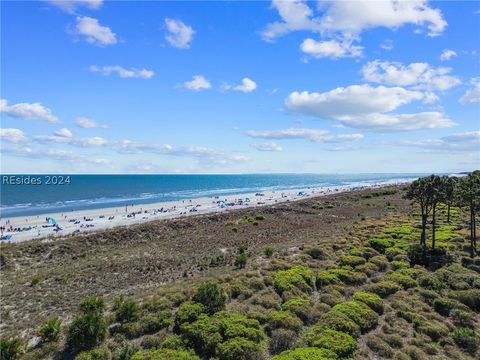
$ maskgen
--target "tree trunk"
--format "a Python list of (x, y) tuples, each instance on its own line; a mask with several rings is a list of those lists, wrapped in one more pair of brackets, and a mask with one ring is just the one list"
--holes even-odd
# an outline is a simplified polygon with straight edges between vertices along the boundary
[(421, 241), (421, 245), (424, 246), (425, 246), (426, 242), (426, 229), (427, 215), (425, 215), (422, 211), (422, 226)]
[(436, 217), (436, 207), (434, 204), (432, 212), (432, 249), (435, 249), (435, 235)]
[(450, 224), (450, 210), (451, 206), (450, 203), (448, 203), (447, 208), (447, 223)]
[(475, 244), (474, 229), (475, 225), (474, 216), (474, 211), (473, 204), (471, 201), (470, 206), (470, 238), (471, 242), (470, 251), (470, 256), (473, 258), (475, 255)]
[(474, 209), (473, 214), (473, 241), (474, 253), (477, 254), (477, 243), (476, 226), (476, 214)]

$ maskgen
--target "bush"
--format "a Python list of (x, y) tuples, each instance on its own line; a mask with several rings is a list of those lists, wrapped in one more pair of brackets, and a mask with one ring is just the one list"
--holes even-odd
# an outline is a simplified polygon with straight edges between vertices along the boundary
[(182, 303), (179, 307), (176, 314), (176, 322), (177, 326), (178, 326), (184, 323), (191, 323), (195, 321), (199, 318), (202, 313), (204, 313), (205, 309), (203, 305), (198, 303)]
[(167, 360), (165, 359), (172, 360), (200, 360), (200, 358), (191, 352), (183, 350), (160, 349), (162, 350), (153, 350), (145, 352), (146, 351), (136, 353), (130, 360)]
[(286, 291), (290, 291), (296, 288), (304, 292), (311, 292), (314, 281), (313, 273), (310, 269), (302, 265), (298, 265), (287, 270), (281, 270), (276, 272), (274, 276), (274, 286), (277, 292), (281, 294)]
[(337, 275), (333, 274), (331, 271), (327, 270), (323, 270), (318, 272), (316, 280), (316, 286), (319, 288), (329, 285), (333, 284), (337, 284), (341, 282)]
[(328, 270), (330, 273), (335, 275), (343, 282), (350, 285), (358, 285), (363, 283), (367, 281), (367, 277), (364, 273), (357, 271), (352, 271), (348, 269), (342, 268), (334, 268), (336, 269), (332, 269)]
[(176, 335), (173, 335), (168, 337), (162, 342), (160, 347), (165, 349), (180, 350), (185, 350), (185, 344), (183, 340), (180, 336)]
[(428, 248), (418, 244), (409, 246), (407, 253), (408, 258), (410, 261), (411, 265), (422, 265), (434, 270), (452, 262), (452, 256), (448, 254), (444, 248), (440, 247), (434, 249)]
[(55, 317), (50, 319), (41, 326), (38, 331), (38, 335), (40, 336), (42, 342), (58, 341), (61, 331), (61, 321), (57, 318)]
[(386, 343), (383, 339), (376, 335), (372, 334), (371, 334), (366, 337), (366, 344), (371, 350), (377, 354), (382, 358), (390, 358), (394, 355), (394, 351), (393, 350), (388, 343)]
[(267, 316), (267, 330), (270, 332), (276, 329), (282, 328), (291, 330), (295, 331), (299, 331), (302, 327), (302, 321), (295, 315), (288, 311), (270, 311)]
[(459, 326), (460, 327), (473, 327), (473, 321), (472, 314), (466, 311), (465, 311), (458, 309), (453, 309), (450, 313), (450, 315), (455, 325)]
[(234, 338), (227, 341), (218, 345), (217, 352), (217, 356), (219, 360), (256, 360), (262, 358), (263, 350), (260, 344), (254, 342), (250, 340), (244, 338), (238, 337), (239, 338)]
[(393, 241), (389, 239), (375, 238), (370, 238), (368, 242), (371, 247), (377, 251), (381, 253), (384, 253), (386, 249), (393, 246), (394, 242)]
[(410, 268), (410, 264), (408, 262), (404, 261), (392, 261), (391, 264), (392, 266), (395, 270), (402, 269)]
[(75, 360), (110, 360), (111, 358), (111, 354), (108, 348), (99, 348), (88, 351), (84, 351), (78, 354), (75, 358)]
[(467, 290), (463, 290), (453, 291), (450, 293), (450, 297), (451, 296), (470, 308), (471, 309), (477, 312), (480, 312), (480, 289), (471, 289)]
[(450, 312), (454, 309), (459, 307), (458, 305), (464, 306), (458, 302), (458, 301), (446, 298), (440, 298), (442, 297), (434, 299), (433, 304), (434, 309), (440, 314), (445, 316), (449, 316)]
[(317, 334), (309, 339), (309, 343), (313, 346), (333, 351), (339, 358), (347, 358), (351, 356), (356, 349), (357, 343), (353, 337), (346, 333), (330, 329), (326, 329)]
[(410, 276), (405, 274), (398, 271), (396, 271), (392, 273), (385, 276), (385, 280), (395, 282), (399, 284), (405, 289), (412, 288), (418, 286), (418, 285), (417, 281)]
[(18, 359), (23, 352), (24, 348), (23, 341), (19, 338), (12, 338), (10, 339), (0, 339), (0, 360), (14, 360)]
[(376, 255), (378, 256), (374, 256), (368, 261), (376, 265), (379, 269), (383, 271), (384, 270), (388, 267), (389, 263), (387, 258), (383, 255)]
[(442, 281), (435, 276), (427, 272), (426, 273), (420, 274), (417, 280), (420, 286), (426, 289), (433, 290), (440, 290), (446, 287), (443, 281)]
[(325, 254), (323, 250), (317, 247), (312, 247), (314, 248), (311, 248), (306, 251), (308, 255), (310, 255), (313, 259), (318, 260), (323, 260), (325, 256)]
[(307, 348), (298, 348), (294, 350), (289, 350), (282, 353), (271, 358), (271, 360), (333, 360), (338, 358), (335, 353), (331, 351), (326, 349), (322, 349), (311, 347)]
[(115, 315), (116, 320), (123, 323), (124, 322), (129, 322), (137, 320), (139, 316), (140, 312), (140, 308), (136, 301), (131, 300), (133, 301), (124, 301), (120, 304), (118, 305), (118, 309), (116, 310)]
[(429, 322), (427, 323), (422, 325), (418, 327), (418, 331), (430, 337), (433, 341), (437, 341), (442, 337), (446, 336), (449, 332), (448, 328), (440, 323), (436, 322)]
[(372, 329), (377, 325), (378, 319), (378, 315), (372, 310), (368, 306), (361, 302), (353, 300), (354, 301), (348, 301), (334, 306), (333, 310), (343, 313), (355, 322), (359, 326), (362, 331), (366, 331)]
[(452, 337), (456, 344), (463, 349), (473, 354), (477, 351), (480, 343), (480, 339), (478, 335), (474, 330), (467, 328), (458, 328), (452, 333)]
[(145, 335), (142, 339), (140, 343), (141, 347), (144, 349), (159, 349), (164, 341), (166, 337), (166, 333), (164, 332), (159, 332), (158, 334), (150, 335)]
[(273, 254), (274, 250), (272, 248), (268, 247), (266, 248), (265, 248), (263, 252), (264, 254), (267, 258), (271, 258)]
[(193, 298), (194, 301), (203, 305), (207, 313), (212, 314), (221, 310), (224, 309), (227, 299), (227, 297), (222, 287), (217, 284), (212, 282), (208, 282), (208, 283), (201, 285), (197, 290)]
[(92, 313), (99, 313), (103, 314), (104, 310), (105, 312), (106, 306), (105, 301), (100, 297), (90, 297), (85, 299), (80, 303), (79, 308), (80, 312), (85, 313), (83, 314)]
[(282, 352), (289, 349), (293, 348), (298, 335), (295, 331), (284, 329), (277, 329), (272, 331), (269, 342), (269, 347), (270, 353), (274, 355)]
[(91, 313), (81, 314), (76, 316), (68, 328), (67, 339), (67, 343), (74, 351), (91, 349), (101, 343), (105, 339), (107, 332), (107, 325), (102, 313), (93, 312)]
[(320, 316), (319, 322), (311, 329), (316, 328), (320, 331), (323, 329), (331, 329), (347, 333), (356, 338), (360, 336), (360, 327), (345, 314), (335, 310), (331, 310)]
[(353, 300), (356, 300), (364, 303), (368, 306), (373, 310), (379, 314), (382, 314), (384, 309), (383, 302), (382, 298), (376, 294), (359, 291), (360, 292), (356, 292), (353, 296)]
[(298, 298), (293, 298), (282, 304), (282, 310), (289, 311), (297, 316), (303, 320), (303, 321), (308, 322), (312, 317), (313, 310), (309, 300), (304, 298), (296, 297)]
[(246, 267), (247, 259), (247, 255), (243, 253), (239, 255), (238, 255), (235, 260), (234, 264), (236, 268), (242, 269)]
[(395, 293), (401, 289), (400, 285), (399, 285), (395, 282), (383, 280), (370, 286), (369, 286), (368, 290), (378, 295), (383, 298), (384, 298)]
[(362, 265), (366, 263), (366, 261), (363, 257), (350, 255), (344, 255), (340, 257), (340, 264), (343, 265), (355, 267), (355, 266)]

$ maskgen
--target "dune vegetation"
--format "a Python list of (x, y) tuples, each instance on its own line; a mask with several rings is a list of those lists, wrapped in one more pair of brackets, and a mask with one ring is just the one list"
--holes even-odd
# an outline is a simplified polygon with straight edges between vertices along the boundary
[[(1, 360), (24, 359), (72, 358), (78, 360), (181, 360), (213, 359), (218, 360), (247, 360), (402, 359), (476, 359), (480, 353), (480, 259), (477, 252), (475, 219), (479, 204), (480, 174), (476, 173), (458, 180), (433, 176), (416, 181), (406, 188), (371, 191), (358, 197), (358, 201), (367, 202), (375, 198), (383, 199), (385, 207), (390, 207), (389, 215), (376, 219), (366, 219), (361, 216), (346, 230), (345, 235), (334, 240), (315, 239), (295, 249), (265, 247), (259, 254), (243, 246), (236, 251), (235, 268), (210, 276), (179, 280), (154, 289), (148, 294), (112, 297), (90, 296), (79, 303), (76, 312), (62, 318), (56, 317), (38, 325), (35, 341), (26, 342), (20, 335), (1, 339)], [(269, 218), (268, 214), (251, 218), (243, 217), (225, 224), (225, 231), (255, 223), (258, 228)], [(399, 212), (390, 198), (400, 195), (412, 201), (407, 212)], [(329, 210), (327, 204), (337, 207), (333, 201), (317, 202), (309, 208), (318, 214)]]

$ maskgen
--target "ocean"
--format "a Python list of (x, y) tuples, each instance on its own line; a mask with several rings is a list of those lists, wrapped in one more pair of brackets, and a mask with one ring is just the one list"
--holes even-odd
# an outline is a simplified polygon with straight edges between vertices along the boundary
[(360, 186), (373, 183), (412, 180), (425, 174), (280, 174), (279, 174), (250, 174), (246, 175), (62, 175), (61, 180), (59, 175), (14, 175), (14, 178), (2, 176), (0, 196), (0, 217), (8, 217), (67, 211), (120, 206), (128, 204), (142, 204), (217, 196), (221, 196), (275, 190), (304, 189), (310, 187)]

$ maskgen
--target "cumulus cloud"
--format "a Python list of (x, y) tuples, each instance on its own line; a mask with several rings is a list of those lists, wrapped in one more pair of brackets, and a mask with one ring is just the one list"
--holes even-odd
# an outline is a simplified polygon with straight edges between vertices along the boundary
[(411, 86), (417, 89), (442, 90), (447, 90), (462, 83), (459, 78), (451, 75), (451, 68), (442, 67), (436, 68), (431, 67), (428, 63), (412, 63), (406, 66), (398, 62), (392, 62), (375, 60), (367, 63), (362, 68), (362, 75), (365, 80), (371, 82), (397, 86)]
[(288, 129), (274, 130), (250, 130), (246, 132), (246, 135), (253, 138), (272, 139), (278, 140), (295, 139), (303, 139), (318, 143), (321, 142), (340, 142), (360, 140), (364, 137), (362, 134), (344, 134), (336, 135), (330, 134), (330, 132), (326, 130), (306, 128), (286, 128)]
[(257, 87), (257, 86), (256, 82), (246, 77), (244, 79), (243, 77), (241, 84), (237, 85), (225, 84), (221, 87), (225, 90), (230, 90), (239, 91), (244, 93), (248, 93), (254, 91)]
[(0, 128), (0, 139), (3, 141), (13, 143), (20, 143), (28, 141), (25, 135), (22, 130), (14, 128)]
[(463, 104), (480, 103), (480, 77), (476, 77), (478, 78), (472, 78), (469, 83), (473, 86), (465, 92), (465, 93), (459, 100), (460, 103)]
[(324, 93), (308, 92), (292, 92), (285, 101), (286, 108), (292, 112), (316, 117), (320, 119), (340, 121), (342, 125), (359, 129), (384, 132), (391, 131), (404, 131), (450, 127), (456, 125), (453, 121), (440, 112), (425, 112), (413, 114), (395, 114), (389, 113), (401, 106), (417, 100), (431, 101), (431, 94), (408, 90), (401, 87), (387, 87), (381, 86), (373, 87), (369, 85), (352, 85), (345, 88), (337, 88)]
[(183, 83), (184, 88), (195, 91), (206, 90), (204, 89), (209, 89), (211, 88), (211, 84), (210, 83), (204, 76), (200, 75), (194, 75), (192, 80)]
[(100, 124), (96, 121), (95, 120), (84, 117), (77, 117), (75, 120), (75, 124), (79, 127), (87, 129), (98, 128), (108, 128), (108, 126), (106, 125)]
[(97, 19), (85, 16), (76, 16), (76, 22), (75, 33), (84, 36), (87, 42), (97, 45), (102, 46), (113, 45), (117, 43), (116, 35), (109, 27), (101, 25)]
[(33, 138), (35, 142), (44, 143), (60, 143), (67, 144), (80, 147), (100, 147), (104, 146), (108, 144), (107, 140), (101, 137), (88, 137), (78, 138), (74, 137), (71, 131), (66, 128), (62, 128), (62, 129), (55, 131), (53, 135), (40, 135)]
[(437, 139), (404, 140), (400, 142), (401, 145), (418, 147), (424, 149), (436, 151), (470, 151), (474, 150), (478, 151), (480, 147), (480, 131), (470, 131), (468, 132), (456, 133)]
[(455, 51), (448, 49), (444, 49), (440, 56), (440, 60), (443, 61), (447, 61), (451, 59), (452, 58), (457, 56), (457, 54)]
[(139, 69), (133, 68), (127, 69), (121, 66), (117, 65), (112, 65), (100, 67), (92, 65), (89, 69), (92, 72), (97, 72), (103, 75), (107, 76), (115, 72), (120, 78), (138, 78), (149, 79), (154, 76), (154, 71), (145, 69)]
[(174, 47), (181, 49), (189, 49), (195, 32), (192, 27), (179, 20), (169, 19), (171, 18), (165, 18), (165, 23), (168, 33), (165, 38), (168, 43)]
[(389, 39), (387, 39), (383, 41), (383, 43), (379, 46), (383, 49), (389, 51), (393, 49), (394, 48), (394, 44), (393, 40)]
[(69, 129), (65, 128), (61, 128), (63, 129), (58, 130), (55, 132), (55, 136), (57, 136), (65, 138), (72, 138), (73, 134), (72, 133)]
[(45, 107), (40, 103), (18, 103), (13, 105), (9, 105), (6, 99), (0, 99), (0, 113), (4, 113), (8, 115), (16, 118), (27, 119), (35, 119), (42, 120), (46, 121), (50, 123), (59, 123), (59, 118), (53, 114), (51, 110)]
[(258, 150), (258, 151), (269, 152), (275, 152), (282, 151), (282, 147), (274, 142), (266, 142), (268, 143), (252, 144), (252, 147)]
[(71, 14), (75, 13), (78, 9), (83, 7), (92, 10), (97, 10), (103, 6), (103, 0), (48, 0), (49, 3), (57, 7), (66, 12)]
[(359, 46), (354, 46), (351, 42), (347, 41), (339, 42), (335, 40), (321, 41), (317, 41), (310, 38), (306, 38), (302, 43), (300, 47), (301, 51), (317, 59), (322, 58), (334, 58), (332, 59), (347, 57), (357, 57), (362, 56), (363, 52), (363, 47)]

